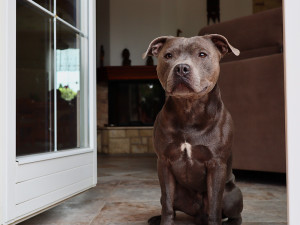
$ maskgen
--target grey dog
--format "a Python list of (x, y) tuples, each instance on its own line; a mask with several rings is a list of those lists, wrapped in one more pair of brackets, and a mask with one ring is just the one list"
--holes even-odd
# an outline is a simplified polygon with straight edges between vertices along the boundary
[(232, 172), (232, 155), (233, 125), (231, 116), (225, 107), (217, 83), (220, 71), (219, 61), (226, 54), (232, 52), (239, 56), (239, 50), (230, 45), (226, 38), (217, 34), (206, 35), (188, 38), (165, 36), (153, 39), (143, 57), (154, 56), (158, 58), (157, 73), (160, 82), (166, 93), (166, 100), (164, 106), (157, 116), (154, 126), (154, 147), (158, 158), (157, 167), (161, 190), (161, 201), (162, 209), (161, 216), (154, 216), (147, 221), (151, 225), (174, 225), (175, 211), (181, 211), (195, 218), (195, 223), (201, 225), (240, 225), (242, 221), (241, 214), (243, 207), (243, 198), (240, 189), (236, 186), (234, 176)]

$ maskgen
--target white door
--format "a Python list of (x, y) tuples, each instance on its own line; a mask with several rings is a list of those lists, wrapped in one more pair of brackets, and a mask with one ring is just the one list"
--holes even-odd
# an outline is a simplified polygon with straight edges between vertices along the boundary
[(95, 0), (1, 0), (0, 5), (0, 74), (0, 194), (0, 224), (10, 224), (23, 220), (52, 206), (65, 199), (96, 185), (97, 181), (96, 140), (96, 99), (95, 56)]

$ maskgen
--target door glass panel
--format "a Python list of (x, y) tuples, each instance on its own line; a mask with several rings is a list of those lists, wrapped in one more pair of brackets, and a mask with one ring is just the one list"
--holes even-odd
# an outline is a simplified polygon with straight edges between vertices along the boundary
[(86, 88), (84, 88), (85, 83), (84, 80), (86, 74), (83, 70), (82, 66), (82, 48), (83, 38), (72, 30), (67, 26), (57, 21), (57, 36), (56, 65), (57, 81), (56, 79), (57, 95), (57, 149), (59, 150), (82, 147), (86, 147), (87, 135), (87, 128), (84, 126), (87, 125), (87, 116), (85, 104), (87, 95), (85, 94)]
[(53, 12), (53, 0), (35, 0), (33, 1), (37, 3), (46, 9), (52, 12)]
[(53, 65), (53, 20), (46, 15), (22, 0), (17, 0), (16, 49), (16, 114), (16, 138), (17, 156), (21, 155), (44, 152), (48, 152), (54, 149), (53, 139), (54, 133), (54, 126), (53, 117), (54, 113), (53, 106), (54, 95), (53, 88)]
[(72, 25), (76, 27), (80, 28), (80, 23), (79, 19), (80, 13), (79, 14), (80, 4), (80, 0), (56, 0), (56, 12), (58, 16)]

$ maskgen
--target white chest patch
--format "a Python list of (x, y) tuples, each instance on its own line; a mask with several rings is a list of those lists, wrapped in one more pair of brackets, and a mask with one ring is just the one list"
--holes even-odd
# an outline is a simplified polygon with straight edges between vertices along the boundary
[(181, 144), (181, 150), (182, 152), (186, 151), (186, 153), (189, 159), (193, 158), (192, 157), (192, 148), (191, 144), (190, 144), (186, 142), (185, 142)]

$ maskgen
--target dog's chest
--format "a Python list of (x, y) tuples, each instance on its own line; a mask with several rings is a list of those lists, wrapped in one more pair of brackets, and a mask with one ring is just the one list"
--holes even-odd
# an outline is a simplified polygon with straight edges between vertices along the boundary
[(168, 151), (166, 152), (171, 166), (172, 171), (177, 181), (183, 185), (193, 188), (199, 189), (203, 189), (203, 186), (205, 186), (206, 174), (205, 162), (211, 159), (213, 156), (210, 150), (206, 146), (199, 144), (193, 144), (192, 142), (184, 141), (180, 143), (172, 143), (169, 147)]
[(165, 157), (169, 159), (170, 162), (178, 162), (178, 161), (192, 165), (197, 162), (198, 163), (203, 163), (211, 159), (213, 155), (210, 149), (200, 141), (198, 140), (201, 139), (196, 137), (192, 138), (184, 138), (184, 135), (179, 135), (171, 141), (165, 146), (164, 153), (163, 153)]

